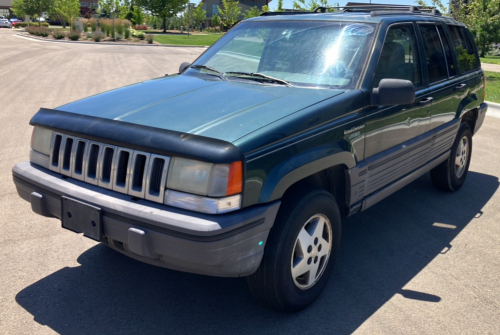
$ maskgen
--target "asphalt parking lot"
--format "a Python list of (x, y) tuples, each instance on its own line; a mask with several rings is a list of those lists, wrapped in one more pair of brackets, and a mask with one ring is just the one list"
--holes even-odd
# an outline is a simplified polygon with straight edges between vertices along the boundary
[(244, 278), (216, 278), (177, 272), (144, 264), (121, 255), (89, 239), (60, 228), (60, 222), (35, 215), (28, 204), (18, 197), (12, 180), (11, 169), (18, 162), (27, 160), (31, 133), (30, 118), (41, 107), (53, 108), (68, 102), (122, 86), (176, 72), (181, 62), (194, 60), (204, 49), (91, 45), (39, 42), (15, 36), (11, 30), (0, 30), (0, 206), (0, 334), (191, 334), (196, 333), (227, 334), (500, 334), (500, 195), (498, 191), (500, 171), (500, 119), (487, 116), (481, 131), (474, 137), (472, 160), (467, 182), (458, 193), (448, 194), (437, 191), (426, 175), (365, 212), (353, 216), (344, 222), (341, 253), (333, 276), (318, 302), (302, 312), (290, 315), (278, 313), (255, 302), (247, 289)]

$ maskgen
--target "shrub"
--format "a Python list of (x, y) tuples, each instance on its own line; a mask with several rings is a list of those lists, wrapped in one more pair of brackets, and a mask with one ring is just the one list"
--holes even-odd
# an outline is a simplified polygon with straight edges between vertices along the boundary
[(86, 38), (88, 39), (92, 39), (93, 34), (89, 32), (86, 33)]
[(136, 37), (140, 39), (140, 40), (144, 40), (146, 35), (145, 34), (144, 32), (138, 32), (136, 35)]
[(123, 37), (121, 34), (117, 33), (116, 36), (115, 40), (116, 39), (117, 40), (121, 40)]
[(25, 29), (28, 33), (33, 35), (47, 37), (51, 32), (48, 28), (44, 27), (39, 27), (29, 26)]
[(72, 23), (70, 29), (71, 27), (71, 31), (76, 31), (77, 29), (77, 27), (75, 22)]
[[(20, 25), (18, 26), (23, 27), (31, 26), (34, 27), (39, 27), (39, 23), (37, 22), (22, 22), (18, 24)], [(41, 27), (49, 27), (49, 24), (46, 22), (42, 22), (41, 25)]]
[(108, 35), (108, 31), (110, 30), (109, 26), (110, 20), (108, 19), (100, 19), (99, 22), (102, 33)]
[(95, 42), (99, 42), (104, 38), (104, 34), (100, 31), (94, 31), (96, 32), (92, 33), (92, 38)]
[(145, 25), (137, 25), (133, 28), (136, 30), (148, 30), (148, 27)]
[(48, 37), (50, 34), (50, 30), (46, 28), (42, 27), (40, 28), (39, 29), (39, 36)]
[(127, 27), (126, 29), (125, 27), (124, 34), (125, 39), (129, 39), (130, 37), (130, 31)]
[(58, 39), (64, 39), (65, 35), (63, 32), (59, 31), (55, 30), (57, 31), (53, 31), (52, 35), (54, 39), (60, 40)]
[(122, 20), (118, 20), (120, 19), (116, 20), (115, 21), (115, 27), (117, 34), (122, 35), (123, 35), (124, 27)]
[(36, 35), (37, 35), (37, 31), (36, 33), (37, 28), (33, 27), (27, 27), (26, 30), (29, 34)]
[(154, 38), (154, 36), (150, 34), (148, 34), (147, 36), (146, 34), (146, 39), (149, 44), (153, 44)]
[(76, 31), (73, 31), (67, 34), (68, 39), (73, 40), (71, 41), (76, 41), (80, 39), (80, 33)]
[(97, 22), (95, 18), (93, 18), (88, 21), (90, 21), (90, 25), (92, 33), (96, 31), (97, 31)]

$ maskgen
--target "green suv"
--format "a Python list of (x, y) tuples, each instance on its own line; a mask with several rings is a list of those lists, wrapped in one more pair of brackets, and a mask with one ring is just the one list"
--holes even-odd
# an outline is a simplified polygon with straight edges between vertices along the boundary
[(107, 92), (53, 109), (39, 109), (30, 122), (34, 126), (29, 161), (17, 164), (12, 171), (19, 196), (30, 202), (33, 212), (61, 220), (63, 228), (81, 233), (137, 260), (171, 269), (214, 276), (247, 277), (250, 289), (260, 301), (278, 310), (297, 311), (312, 303), (324, 288), (332, 272), (339, 247), (342, 218), (367, 209), (430, 170), (433, 184), (443, 191), (457, 191), (466, 180), (472, 151), (472, 137), (482, 125), (486, 113), (484, 76), (471, 34), (463, 24), (442, 16), (435, 10), (423, 11), (416, 7), (351, 7), (329, 13), (325, 7), (309, 13), (271, 13), (239, 23), (193, 63), (181, 65), (180, 73)]

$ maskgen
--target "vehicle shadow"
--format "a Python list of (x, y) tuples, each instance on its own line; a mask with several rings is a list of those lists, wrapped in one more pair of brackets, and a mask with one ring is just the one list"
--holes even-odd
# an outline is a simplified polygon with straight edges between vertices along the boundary
[(79, 267), (62, 269), (25, 288), (17, 294), (16, 301), (31, 314), (38, 323), (46, 325), (61, 334), (160, 333), (236, 333), (240, 334), (325, 332), (349, 335), (355, 330), (396, 293), (406, 298), (439, 304), (441, 298), (429, 292), (417, 292), (402, 288), (435, 257), (451, 249), (453, 240), (464, 228), (482, 215), (482, 209), (497, 190), (499, 182), (497, 177), (469, 171), (467, 182), (459, 192), (446, 194), (433, 188), (429, 177), (425, 176), (368, 210), (345, 220), (340, 257), (330, 282), (317, 302), (302, 312), (290, 315), (273, 311), (254, 301), (247, 288), (244, 278), (217, 278), (178, 272), (152, 266), (130, 259), (102, 245), (98, 245), (84, 252), (78, 259)]

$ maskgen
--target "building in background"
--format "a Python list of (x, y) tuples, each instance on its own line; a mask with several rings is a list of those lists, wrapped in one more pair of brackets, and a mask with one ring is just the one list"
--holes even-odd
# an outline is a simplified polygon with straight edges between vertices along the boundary
[(8, 18), (13, 14), (10, 10), (10, 9), (12, 6), (12, 0), (0, 0), (0, 16), (5, 16), (3, 17)]

